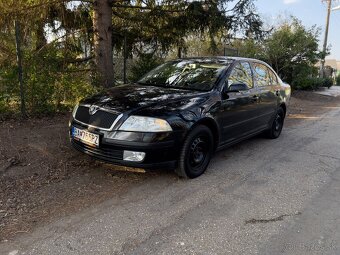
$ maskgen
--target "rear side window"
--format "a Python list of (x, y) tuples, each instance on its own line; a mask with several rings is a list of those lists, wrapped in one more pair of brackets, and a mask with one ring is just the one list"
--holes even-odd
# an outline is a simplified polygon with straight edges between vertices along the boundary
[(242, 62), (237, 64), (236, 64), (231, 73), (228, 79), (228, 84), (229, 86), (233, 84), (239, 83), (243, 83), (247, 85), (249, 89), (252, 88), (253, 88), (253, 80), (251, 68), (250, 64), (246, 62)]
[(271, 85), (272, 81), (271, 78), (270, 71), (265, 65), (257, 63), (255, 63), (253, 64), (254, 70), (254, 75), (258, 86), (262, 87)]
[(279, 82), (278, 81), (277, 75), (271, 70), (269, 69), (268, 68), (271, 80), (271, 85), (278, 85)]

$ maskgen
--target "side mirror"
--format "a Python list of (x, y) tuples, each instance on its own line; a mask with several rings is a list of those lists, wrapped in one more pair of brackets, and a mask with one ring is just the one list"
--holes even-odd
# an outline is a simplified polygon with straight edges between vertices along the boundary
[(249, 88), (246, 84), (242, 83), (234, 83), (230, 85), (229, 89), (226, 90), (227, 93), (232, 92), (237, 92), (249, 90)]
[(234, 92), (238, 92), (245, 91), (249, 90), (249, 88), (246, 84), (242, 83), (234, 83), (229, 86), (229, 89), (227, 83), (224, 87), (222, 93), (222, 97), (224, 100), (229, 98), (229, 93)]

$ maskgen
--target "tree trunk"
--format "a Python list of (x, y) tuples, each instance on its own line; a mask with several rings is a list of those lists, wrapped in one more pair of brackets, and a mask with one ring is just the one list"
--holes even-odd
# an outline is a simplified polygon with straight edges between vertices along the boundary
[(178, 46), (177, 58), (180, 58), (178, 59), (182, 58), (182, 47), (180, 46)]
[(94, 14), (93, 18), (94, 38), (94, 45), (95, 61), (99, 77), (100, 85), (107, 87), (111, 87), (114, 83), (114, 75), (113, 60), (112, 27), (112, 6), (113, 0), (95, 0), (94, 3)]
[(23, 80), (23, 76), (22, 59), (21, 45), (20, 34), (20, 25), (16, 19), (14, 23), (15, 27), (15, 32), (16, 52), (17, 58), (18, 74), (18, 78), (20, 87), (21, 107), (21, 114), (23, 118), (26, 118), (27, 117), (25, 104), (25, 96)]
[(44, 33), (44, 25), (46, 25), (42, 22), (37, 24), (36, 35), (36, 48), (37, 52), (39, 50), (47, 44), (47, 40)]

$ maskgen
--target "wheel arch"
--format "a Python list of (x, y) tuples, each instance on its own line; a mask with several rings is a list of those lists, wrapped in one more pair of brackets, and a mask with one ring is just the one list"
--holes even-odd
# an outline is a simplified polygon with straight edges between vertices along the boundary
[(195, 128), (195, 127), (199, 125), (203, 125), (207, 127), (211, 130), (213, 137), (214, 141), (214, 150), (216, 150), (218, 146), (220, 138), (220, 132), (217, 124), (215, 120), (211, 118), (207, 117), (206, 117), (197, 121), (190, 129), (188, 133)]
[(284, 113), (284, 117), (286, 117), (287, 112), (287, 108), (285, 103), (283, 102), (282, 102), (279, 107), (281, 107), (283, 109)]

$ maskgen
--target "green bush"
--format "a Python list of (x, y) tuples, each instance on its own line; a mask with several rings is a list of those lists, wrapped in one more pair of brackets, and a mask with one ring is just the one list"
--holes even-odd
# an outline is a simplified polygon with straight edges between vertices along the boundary
[(322, 79), (322, 87), (326, 87), (328, 88), (332, 87), (334, 83), (332, 78), (326, 78)]
[(340, 86), (340, 73), (336, 78), (336, 85), (339, 86)]
[[(81, 71), (86, 68), (72, 64), (65, 63), (65, 57), (54, 48), (51, 48), (39, 54), (31, 54), (26, 52), (24, 55), (23, 77), (24, 81), (24, 87), (26, 106), (27, 111), (30, 116), (35, 115), (44, 115), (57, 112), (67, 111), (80, 99), (96, 92), (96, 90), (91, 84), (90, 76), (87, 71)], [(15, 115), (20, 111), (20, 89), (18, 80), (17, 69), (15, 62), (0, 65), (0, 119)]]
[(131, 70), (131, 75), (129, 78), (132, 82), (136, 82), (137, 81), (144, 75), (162, 63), (164, 61), (160, 58), (151, 53), (143, 53), (145, 54), (140, 54), (139, 59), (132, 65)]
[(326, 78), (308, 77), (299, 77), (293, 81), (293, 87), (299, 90), (316, 90), (321, 87), (326, 87), (330, 88), (333, 84), (333, 80), (330, 78)]

